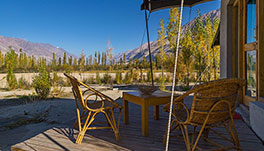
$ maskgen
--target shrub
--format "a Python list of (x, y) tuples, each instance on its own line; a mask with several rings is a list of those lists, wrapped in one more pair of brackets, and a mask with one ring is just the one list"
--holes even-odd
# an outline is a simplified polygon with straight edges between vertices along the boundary
[(112, 77), (107, 73), (105, 73), (103, 79), (102, 78), (102, 83), (107, 84), (111, 84), (112, 80)]
[(172, 78), (171, 74), (167, 74), (166, 77), (167, 75), (167, 82), (172, 82)]
[(88, 78), (87, 78), (83, 80), (83, 83), (88, 84), (95, 84), (95, 79), (92, 77)]
[(51, 82), (49, 74), (46, 69), (45, 65), (42, 65), (39, 69), (39, 73), (38, 75), (34, 77), (33, 82), (33, 86), (37, 94), (40, 98), (41, 99), (46, 99), (48, 97), (50, 90), (51, 86)]
[[(147, 75), (147, 82), (151, 82), (152, 81), (151, 72), (152, 71), (148, 70)], [(154, 74), (154, 73), (153, 72), (153, 74)]]
[(139, 77), (139, 73), (136, 71), (131, 70), (132, 80), (132, 82), (137, 81), (138, 81)]
[(8, 86), (8, 90), (12, 90), (17, 88), (17, 81), (16, 76), (12, 73), (14, 72), (8, 72), (7, 77)]
[(164, 76), (160, 76), (159, 80), (160, 84), (160, 90), (165, 90), (166, 86), (165, 87), (166, 77)]
[(124, 80), (124, 83), (128, 83), (127, 84), (132, 82), (132, 77), (130, 72), (126, 72)]
[(52, 82), (52, 86), (57, 86), (58, 85), (59, 75), (58, 77), (57, 72), (54, 72), (53, 75)]
[(122, 77), (121, 72), (117, 71), (119, 72), (116, 72), (116, 83), (119, 84), (121, 83), (122, 79)]
[(28, 81), (25, 81), (27, 80), (23, 77), (21, 77), (20, 79), (19, 77), (18, 83), (18, 87), (21, 89), (30, 89), (31, 86)]
[(101, 83), (101, 79), (98, 71), (96, 74), (96, 83), (100, 85)]

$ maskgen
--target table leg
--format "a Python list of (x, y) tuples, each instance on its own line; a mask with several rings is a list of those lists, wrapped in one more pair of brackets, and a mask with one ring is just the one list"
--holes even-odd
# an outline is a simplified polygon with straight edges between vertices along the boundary
[(159, 105), (155, 105), (157, 106), (154, 106), (154, 118), (155, 120), (159, 120)]
[(128, 102), (129, 101), (125, 100), (125, 98), (123, 98), (123, 116), (124, 122), (125, 124), (129, 124), (129, 120), (128, 111)]
[(148, 106), (146, 105), (142, 105), (141, 109), (142, 109), (141, 113), (142, 112), (141, 118), (142, 130), (142, 135), (144, 136), (148, 136)]

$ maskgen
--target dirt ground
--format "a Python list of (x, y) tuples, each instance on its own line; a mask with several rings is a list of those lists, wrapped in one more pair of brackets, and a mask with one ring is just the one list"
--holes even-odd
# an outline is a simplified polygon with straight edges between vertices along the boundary
[[(39, 101), (30, 102), (26, 100), (20, 98), (21, 95), (26, 95), (30, 94), (35, 90), (20, 90), (10, 91), (0, 90), (0, 150), (9, 150), (12, 145), (23, 141), (52, 127), (60, 125), (67, 125), (72, 126), (76, 118), (75, 102), (71, 93), (71, 87), (66, 87), (64, 91), (65, 97), (51, 99)], [(107, 87), (95, 87), (99, 90), (105, 94), (110, 96), (115, 99), (121, 96), (124, 90), (119, 90), (115, 88), (114, 90), (107, 90)]]

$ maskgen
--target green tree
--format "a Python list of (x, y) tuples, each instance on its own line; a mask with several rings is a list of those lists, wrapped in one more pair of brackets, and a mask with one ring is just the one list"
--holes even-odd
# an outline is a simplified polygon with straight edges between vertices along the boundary
[(58, 64), (58, 68), (60, 69), (62, 64), (61, 59), (61, 57), (59, 57)]
[(67, 59), (66, 52), (64, 52), (63, 61), (63, 69), (66, 70), (67, 66)]
[(23, 55), (23, 64), (24, 62), (23, 66), (25, 72), (26, 71), (28, 70), (28, 58), (25, 52)]
[(74, 63), (73, 64), (74, 70), (77, 70), (78, 68), (77, 58), (74, 58)]
[(176, 51), (176, 45), (177, 45), (176, 41), (178, 33), (179, 20), (180, 18), (179, 9), (177, 8), (172, 8), (171, 10), (170, 8), (169, 15), (169, 20), (167, 24), (167, 34), (171, 50), (175, 53)]
[(15, 74), (13, 72), (16, 62), (16, 58), (17, 54), (15, 52), (10, 45), (8, 52), (6, 54), (6, 58), (5, 56), (6, 60), (5, 64), (7, 71), (7, 79), (6, 77), (8, 84), (8, 88), (9, 90), (16, 89), (17, 87), (17, 80)]
[(18, 66), (19, 70), (22, 70), (24, 66), (24, 62), (23, 57), (22, 48), (20, 48), (19, 53), (19, 57)]
[(0, 49), (0, 69), (1, 69), (4, 63), (4, 57)]
[(158, 59), (161, 65), (162, 71), (162, 78), (164, 75), (164, 64), (167, 58), (166, 55), (165, 49), (164, 47), (166, 43), (165, 35), (165, 31), (166, 32), (164, 27), (164, 23), (163, 19), (160, 19), (160, 29), (158, 31), (158, 42), (159, 50), (160, 52), (159, 57)]
[(181, 52), (183, 63), (185, 67), (185, 72), (182, 73), (186, 73), (184, 75), (185, 79), (184, 77), (184, 82), (186, 85), (186, 87), (189, 87), (190, 79), (190, 73), (192, 70), (193, 57), (192, 57), (194, 50), (194, 45), (192, 39), (192, 37), (190, 29), (187, 29), (187, 33), (186, 31), (185, 35), (181, 41), (181, 45), (182, 47)]
[(97, 61), (99, 62), (97, 62), (99, 66), (100, 64), (101, 58), (101, 54), (99, 50), (97, 54), (98, 54), (98, 58)]
[(52, 66), (52, 70), (56, 70), (56, 65), (57, 67), (56, 62), (55, 53), (53, 51), (53, 56), (52, 63), (51, 68)]
[(51, 82), (50, 75), (48, 72), (45, 64), (42, 64), (42, 65), (38, 67), (38, 71), (39, 73), (38, 75), (34, 77), (33, 82), (33, 86), (36, 92), (40, 98), (41, 99), (46, 99), (48, 97), (50, 90), (51, 86)]
[(206, 33), (204, 26), (203, 21), (201, 17), (200, 10), (198, 10), (197, 13), (198, 15), (195, 20), (194, 26), (192, 29), (193, 36), (193, 40), (195, 47), (194, 55), (195, 59), (195, 68), (197, 71), (197, 81), (198, 79), (201, 84), (202, 77), (202, 73), (206, 67), (206, 55), (207, 51), (206, 46), (206, 37), (205, 33)]
[(95, 51), (94, 60), (94, 65), (96, 66), (98, 62), (97, 61), (98, 57), (97, 59), (97, 51)]
[(126, 54), (124, 52), (123, 59), (123, 63), (126, 64)]

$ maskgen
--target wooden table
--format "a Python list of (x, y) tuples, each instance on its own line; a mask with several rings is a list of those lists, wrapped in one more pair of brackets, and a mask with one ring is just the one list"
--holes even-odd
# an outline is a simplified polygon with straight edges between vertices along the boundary
[(161, 91), (157, 91), (155, 92), (151, 95), (142, 95), (139, 91), (135, 91), (133, 92), (123, 92), (123, 104), (124, 122), (125, 124), (129, 124), (128, 107), (128, 102), (131, 102), (141, 106), (141, 123), (142, 135), (144, 136), (148, 136), (148, 118), (149, 106), (154, 106), (154, 119), (157, 120), (159, 119), (159, 105), (165, 104), (170, 102), (171, 94), (166, 92)]

